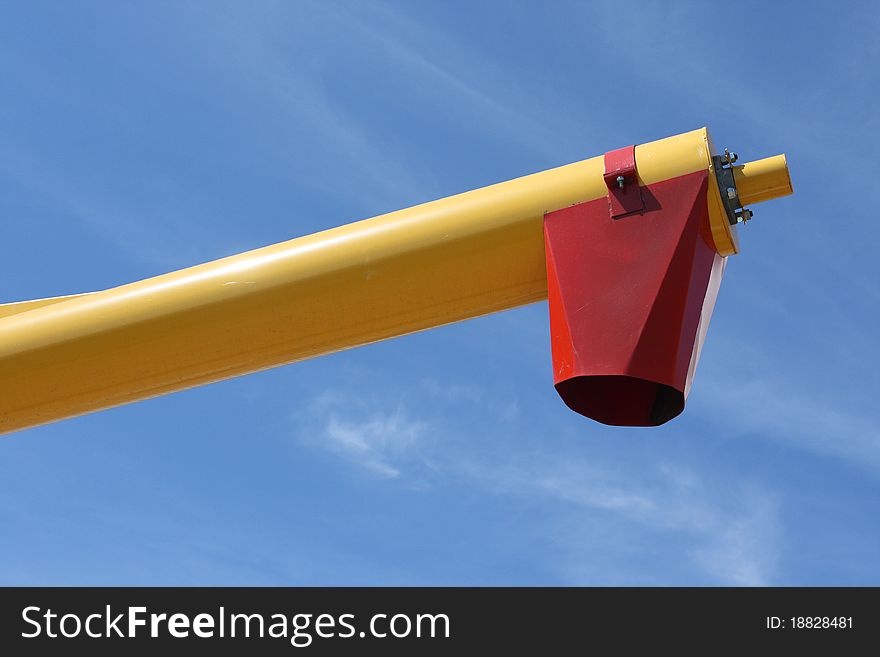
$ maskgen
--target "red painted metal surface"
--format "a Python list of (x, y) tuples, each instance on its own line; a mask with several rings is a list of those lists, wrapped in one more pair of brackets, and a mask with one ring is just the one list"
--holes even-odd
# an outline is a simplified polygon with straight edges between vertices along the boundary
[(683, 411), (693, 360), (699, 355), (698, 328), (709, 321), (703, 310), (716, 258), (709, 230), (707, 204), (708, 172), (701, 171), (641, 188), (643, 211), (617, 218), (609, 216), (607, 199), (599, 199), (546, 214), (544, 221), (554, 385), (566, 404), (576, 412), (606, 424), (628, 426), (654, 426), (665, 423)]
[(608, 199), (611, 217), (618, 217), (644, 210), (644, 202), (638, 180), (635, 157), (635, 145), (607, 152), (604, 157), (604, 179), (609, 191)]

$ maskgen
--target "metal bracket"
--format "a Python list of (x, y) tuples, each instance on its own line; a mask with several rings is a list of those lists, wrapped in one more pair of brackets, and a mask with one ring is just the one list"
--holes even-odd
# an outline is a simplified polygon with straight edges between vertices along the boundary
[(611, 218), (617, 218), (644, 210), (644, 202), (638, 180), (634, 151), (635, 145), (626, 147), (605, 153), (604, 158), (604, 178), (608, 191), (608, 199)]
[(724, 155), (716, 155), (712, 157), (714, 169), (722, 201), (729, 224), (734, 225), (740, 222), (744, 223), (750, 219), (752, 215), (751, 210), (744, 210), (738, 195), (732, 166), (738, 159), (737, 155), (725, 149)]

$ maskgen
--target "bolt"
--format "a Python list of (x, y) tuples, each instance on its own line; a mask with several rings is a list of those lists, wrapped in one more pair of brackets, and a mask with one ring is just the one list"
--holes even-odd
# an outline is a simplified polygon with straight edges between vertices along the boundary
[(748, 209), (744, 209), (734, 215), (738, 218), (738, 223), (745, 223), (752, 219), (753, 215), (752, 211)]
[(733, 200), (736, 198), (737, 194), (737, 190), (733, 187), (728, 187), (726, 190), (727, 195), (729, 200)]
[(621, 175), (616, 178), (616, 180), (619, 188), (624, 188), (625, 181), (625, 177)]

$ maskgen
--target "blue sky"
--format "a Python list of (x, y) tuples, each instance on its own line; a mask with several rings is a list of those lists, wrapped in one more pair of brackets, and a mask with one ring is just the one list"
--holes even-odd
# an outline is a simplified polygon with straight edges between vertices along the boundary
[(540, 304), (0, 438), (0, 584), (509, 585), (628, 584), (767, 585), (880, 584), (880, 464), (877, 252), (880, 228), (871, 198), (873, 161), (880, 150), (878, 9), (876, 4), (684, 3), (31, 2), (3, 4), (0, 26), (0, 262), (3, 302), (101, 289), (706, 125), (720, 147), (729, 146), (747, 159), (787, 152), (796, 195), (757, 206), (755, 220), (741, 231), (743, 252), (731, 260), (685, 414), (660, 429), (614, 429), (568, 412), (552, 388), (546, 304)]

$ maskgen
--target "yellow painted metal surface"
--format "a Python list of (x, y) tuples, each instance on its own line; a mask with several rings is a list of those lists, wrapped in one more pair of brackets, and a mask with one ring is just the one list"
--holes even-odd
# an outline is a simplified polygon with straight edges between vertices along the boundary
[(789, 171), (785, 155), (778, 155), (733, 167), (734, 177), (740, 200), (745, 205), (752, 204), (792, 194), (793, 190)]
[(0, 319), (9, 316), (36, 309), (42, 307), (70, 300), (85, 295), (81, 294), (70, 295), (31, 300), (21, 302), (0, 304)]
[[(605, 196), (603, 157), (597, 157), (101, 292), (0, 306), (0, 434), (195, 386), (533, 302), (546, 298), (542, 219), (545, 212)], [(636, 159), (641, 184), (650, 184), (710, 167), (708, 132), (702, 129), (636, 147)]]

